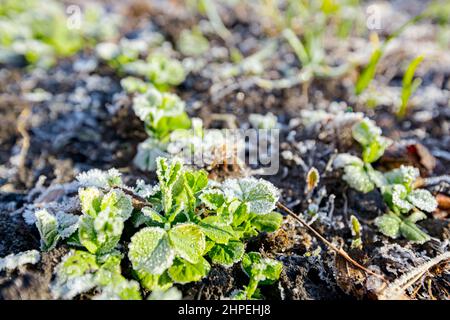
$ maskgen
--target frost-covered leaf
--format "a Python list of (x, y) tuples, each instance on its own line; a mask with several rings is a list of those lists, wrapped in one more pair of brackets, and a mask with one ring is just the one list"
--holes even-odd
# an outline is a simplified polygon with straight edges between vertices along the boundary
[(385, 174), (386, 179), (389, 184), (400, 184), (402, 185), (409, 190), (411, 190), (412, 183), (420, 176), (419, 170), (417, 168), (410, 166), (406, 166), (402, 165), (398, 168), (390, 171), (386, 173)]
[(209, 49), (209, 44), (208, 40), (204, 37), (199, 28), (195, 28), (191, 30), (182, 30), (179, 36), (177, 43), (177, 47), (179, 51), (185, 55), (190, 56), (197, 56), (202, 54)]
[(168, 269), (168, 273), (172, 280), (176, 283), (184, 284), (186, 283), (199, 281), (203, 278), (208, 275), (210, 268), (210, 264), (201, 256), (197, 263), (191, 263), (183, 259), (179, 258), (175, 259), (173, 265)]
[(167, 222), (166, 218), (151, 208), (149, 207), (144, 207), (142, 210), (142, 214), (147, 218), (148, 218), (145, 222), (146, 224), (150, 226), (154, 225), (155, 226), (162, 226)]
[(122, 184), (121, 173), (116, 169), (113, 168), (107, 171), (102, 171), (98, 169), (92, 169), (86, 172), (80, 173), (76, 178), (82, 187), (96, 187), (106, 189), (115, 186), (121, 186)]
[(406, 219), (407, 220), (413, 223), (415, 223), (422, 220), (427, 218), (426, 214), (420, 211), (415, 211), (409, 215)]
[(175, 255), (173, 250), (171, 247), (167, 233), (164, 229), (153, 227), (147, 227), (134, 234), (129, 245), (129, 251), (128, 256), (135, 270), (143, 270), (149, 273), (157, 275), (162, 274), (165, 270), (171, 266)]
[(233, 228), (225, 223), (220, 217), (216, 216), (209, 216), (200, 221), (199, 225), (206, 236), (215, 242), (221, 244), (226, 244), (231, 239), (235, 237), (234, 233)]
[(408, 191), (403, 185), (399, 184), (394, 184), (383, 189), (383, 196), (385, 200), (392, 210), (404, 213), (406, 213), (413, 209), (413, 205), (407, 200)]
[(56, 276), (50, 287), (53, 297), (61, 299), (71, 299), (79, 294), (90, 290), (96, 286), (95, 272), (99, 269), (95, 256), (85, 251), (72, 251), (67, 255), (65, 256), (55, 269)]
[(153, 54), (147, 58), (148, 65), (149, 65), (147, 77), (153, 83), (157, 85), (170, 85), (174, 86), (178, 85), (184, 81), (186, 75), (182, 64), (178, 60), (169, 58), (165, 55), (161, 54)]
[(181, 300), (182, 298), (182, 294), (177, 288), (173, 287), (164, 291), (162, 290), (156, 290), (152, 292), (148, 298), (148, 300)]
[(373, 141), (368, 145), (364, 146), (363, 149), (362, 158), (365, 163), (370, 163), (374, 162), (380, 158), (384, 153), (386, 149), (391, 143), (391, 141), (383, 137), (378, 137), (377, 139)]
[(237, 199), (246, 204), (249, 213), (262, 214), (266, 214), (274, 210), (278, 199), (278, 190), (269, 182), (262, 179), (248, 178), (244, 178), (242, 179), (228, 179), (223, 183), (222, 188), (228, 201), (230, 202)]
[(125, 221), (130, 217), (133, 210), (132, 201), (131, 196), (125, 194), (122, 190), (112, 189), (102, 198), (100, 209), (103, 210), (109, 209), (113, 215), (116, 215), (120, 217)]
[(87, 188), (80, 188), (78, 192), (79, 199), (81, 204), (81, 209), (83, 213), (95, 217), (100, 210), (101, 202), (104, 194), (101, 190), (96, 187), (89, 187)]
[(205, 249), (205, 236), (200, 227), (192, 223), (186, 223), (182, 224), (178, 224), (168, 231), (168, 234), (171, 245), (177, 255), (191, 263), (195, 264), (200, 260), (202, 256)]
[(165, 158), (160, 158), (156, 159), (157, 163), (157, 174), (161, 191), (163, 208), (166, 214), (170, 213), (172, 209), (174, 202), (174, 198), (183, 188), (182, 182), (183, 164), (181, 159), (175, 158), (170, 161)]
[(134, 165), (138, 168), (143, 171), (156, 171), (156, 159), (159, 157), (167, 157), (168, 155), (166, 151), (165, 152), (166, 147), (163, 143), (152, 137), (150, 137), (138, 145), (137, 153), (133, 161)]
[(275, 212), (273, 212), (263, 215), (256, 215), (254, 219), (252, 219), (251, 224), (258, 230), (262, 232), (273, 232), (280, 228), (281, 225), (283, 220), (283, 216), (279, 213)]
[(417, 190), (413, 190), (407, 197), (407, 200), (411, 203), (417, 208), (421, 210), (423, 210), (427, 212), (433, 212), (437, 207), (437, 202), (433, 195), (427, 190), (421, 189), (415, 189)]
[(60, 237), (58, 230), (58, 222), (55, 216), (49, 213), (46, 209), (43, 209), (35, 212), (36, 220), (36, 226), (39, 232), (41, 239), (41, 250), (45, 251), (49, 251), (55, 247)]
[(121, 85), (127, 93), (144, 93), (153, 86), (149, 83), (147, 83), (140, 79), (135, 77), (130, 76), (122, 79), (120, 82)]
[(143, 270), (134, 270), (135, 274), (142, 286), (144, 288), (151, 291), (164, 291), (168, 289), (173, 286), (173, 281), (168, 274), (168, 272), (166, 271), (159, 275), (151, 274)]
[(79, 231), (78, 233), (80, 242), (90, 252), (96, 254), (102, 254), (107, 253), (114, 249), (119, 242), (124, 226), (123, 219), (107, 208), (108, 209), (102, 211), (94, 218), (88, 215), (85, 215), (80, 218)]
[(350, 187), (358, 191), (365, 193), (372, 191), (375, 187), (374, 183), (371, 180), (369, 176), (365, 170), (364, 167), (352, 165), (344, 166), (344, 171), (343, 180), (347, 182)]
[(282, 269), (282, 263), (276, 260), (267, 258), (263, 258), (260, 253), (254, 252), (245, 253), (242, 259), (242, 265), (244, 270), (250, 278), (259, 282), (262, 284), (270, 284), (279, 279)]
[(375, 170), (371, 165), (367, 163), (364, 167), (365, 167), (367, 175), (368, 175), (370, 180), (374, 183), (376, 187), (381, 188), (386, 185), (387, 182), (382, 172)]
[(228, 244), (217, 244), (207, 253), (213, 263), (219, 264), (226, 267), (230, 267), (235, 263), (241, 260), (243, 255), (245, 251), (245, 247), (243, 243), (239, 241), (229, 241)]
[(35, 250), (30, 250), (22, 252), (15, 254), (11, 254), (4, 257), (0, 259), (0, 271), (7, 270), (13, 270), (23, 265), (28, 264), (35, 264), (39, 262), (41, 257), (39, 251)]
[(401, 218), (396, 215), (397, 214), (391, 213), (390, 213), (382, 215), (375, 220), (375, 223), (379, 229), (383, 234), (387, 236), (395, 239), (396, 238), (400, 235), (400, 226), (402, 222)]
[(60, 211), (56, 213), (56, 218), (58, 222), (58, 232), (62, 239), (65, 239), (69, 237), (77, 231), (79, 224), (79, 222), (80, 216), (66, 213)]
[(405, 219), (401, 224), (400, 227), (400, 231), (403, 237), (413, 242), (421, 244), (426, 242), (430, 240), (430, 237), (423, 231), (413, 222), (408, 220), (409, 219)]
[(333, 162), (333, 164), (334, 168), (338, 169), (343, 168), (350, 165), (362, 167), (364, 165), (363, 161), (359, 158), (355, 156), (351, 155), (347, 153), (342, 153), (337, 155)]
[(225, 202), (225, 197), (222, 191), (221, 191), (217, 189), (208, 189), (203, 191), (199, 198), (205, 204), (208, 209), (212, 210), (216, 210), (220, 208)]
[(352, 126), (352, 132), (353, 138), (357, 141), (363, 146), (370, 145), (373, 141), (378, 139), (382, 134), (381, 129), (377, 126), (375, 122), (365, 117), (364, 119)]

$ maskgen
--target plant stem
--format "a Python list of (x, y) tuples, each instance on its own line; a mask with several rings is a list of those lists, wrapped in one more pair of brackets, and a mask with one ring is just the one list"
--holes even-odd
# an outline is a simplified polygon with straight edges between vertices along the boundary
[(346, 260), (358, 268), (369, 274), (374, 276), (380, 279), (385, 282), (387, 282), (386, 278), (382, 275), (380, 275), (370, 270), (363, 266), (352, 258), (351, 258), (347, 252), (342, 249), (335, 246), (329, 241), (326, 239), (317, 231), (300, 218), (292, 211), (280, 202), (278, 201), (277, 206), (299, 222), (310, 231), (318, 238), (329, 247), (344, 258)]

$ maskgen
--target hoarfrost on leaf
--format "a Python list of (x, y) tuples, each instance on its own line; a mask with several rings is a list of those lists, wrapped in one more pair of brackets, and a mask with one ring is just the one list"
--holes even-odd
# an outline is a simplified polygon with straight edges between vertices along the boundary
[(58, 230), (58, 222), (56, 217), (48, 212), (46, 209), (43, 209), (35, 212), (36, 220), (36, 226), (39, 232), (41, 239), (41, 250), (46, 251), (53, 249), (56, 245), (60, 237)]
[(437, 202), (435, 198), (433, 196), (428, 190), (420, 189), (416, 189), (411, 192), (407, 197), (408, 201), (414, 205), (417, 209), (423, 210), (427, 212), (433, 212), (437, 207)]
[(92, 169), (86, 172), (81, 173), (77, 175), (76, 179), (77, 179), (81, 186), (86, 187), (96, 187), (104, 189), (107, 189), (114, 186), (121, 186), (122, 184), (121, 173), (117, 169), (113, 168), (107, 171), (103, 171), (98, 169)]
[(206, 245), (205, 241), (205, 236), (200, 227), (195, 224), (191, 223), (184, 223), (182, 224), (178, 224), (168, 231), (168, 234), (170, 242), (177, 255), (191, 263), (195, 264), (201, 259)]
[(278, 199), (279, 191), (269, 182), (262, 179), (248, 178), (244, 178), (242, 179), (228, 179), (223, 183), (222, 188), (228, 201), (230, 202), (237, 199), (246, 204), (249, 213), (260, 214), (266, 214), (274, 210)]
[(136, 233), (131, 239), (128, 256), (135, 270), (139, 270), (141, 269), (151, 274), (157, 275), (162, 274), (165, 270), (171, 266), (175, 255), (173, 250), (171, 247), (167, 233), (164, 229), (156, 227), (147, 227)]

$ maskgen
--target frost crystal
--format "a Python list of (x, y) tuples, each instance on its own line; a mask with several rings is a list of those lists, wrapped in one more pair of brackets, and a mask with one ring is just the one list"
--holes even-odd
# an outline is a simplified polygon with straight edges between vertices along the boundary
[(37, 211), (35, 214), (36, 218), (36, 226), (38, 230), (41, 237), (41, 249), (45, 251), (53, 249), (56, 245), (60, 237), (58, 230), (58, 222), (55, 216), (51, 214), (45, 209)]
[(22, 252), (15, 254), (11, 254), (3, 258), (0, 258), (0, 271), (7, 270), (13, 270), (23, 265), (28, 264), (35, 264), (39, 262), (40, 260), (40, 253), (36, 250), (30, 250)]
[(86, 172), (80, 173), (76, 178), (79, 182), (81, 186), (86, 187), (92, 187), (90, 186), (106, 189), (113, 186), (118, 186), (122, 185), (121, 174), (117, 169), (113, 168), (106, 172), (98, 169), (92, 169)]

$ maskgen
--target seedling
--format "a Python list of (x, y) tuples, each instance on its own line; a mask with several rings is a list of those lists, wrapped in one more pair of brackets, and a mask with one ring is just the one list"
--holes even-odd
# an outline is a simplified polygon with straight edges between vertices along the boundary
[(409, 101), (411, 96), (417, 89), (420, 85), (422, 81), (419, 77), (414, 79), (414, 73), (418, 66), (423, 60), (425, 56), (418, 56), (410, 62), (406, 71), (403, 78), (402, 83), (401, 104), (399, 109), (397, 112), (397, 116), (402, 119), (406, 114)]
[[(437, 208), (437, 202), (429, 191), (422, 189), (414, 189), (414, 182), (420, 176), (417, 168), (406, 166), (402, 166), (384, 174), (374, 169), (371, 164), (382, 156), (386, 148), (390, 143), (387, 139), (381, 136), (381, 129), (376, 127), (375, 123), (367, 119), (363, 119), (362, 121), (354, 125), (352, 129), (353, 138), (361, 144), (363, 151), (363, 159), (347, 154), (339, 154), (334, 161), (334, 168), (345, 168), (343, 178), (353, 189), (366, 193), (371, 191), (377, 187), (383, 195), (385, 201), (389, 208), (390, 212), (378, 218), (376, 223), (382, 233), (394, 239), (401, 235), (413, 242), (423, 243), (431, 239), (414, 224), (427, 216), (421, 211), (432, 212)], [(412, 211), (412, 215), (406, 215)]]
[(206, 52), (209, 48), (209, 43), (207, 39), (203, 35), (198, 27), (191, 30), (183, 30), (181, 33), (177, 43), (178, 50), (182, 53), (187, 56), (199, 56)]
[(266, 285), (274, 283), (279, 279), (282, 269), (282, 263), (276, 260), (262, 257), (260, 253), (254, 252), (250, 252), (245, 254), (242, 260), (242, 267), (243, 269), (250, 279), (249, 284), (242, 290), (235, 291), (232, 295), (232, 298), (238, 300), (246, 300), (259, 299), (263, 298), (258, 288), (259, 285)]
[(368, 63), (361, 73), (355, 85), (355, 94), (358, 95), (365, 91), (375, 77), (376, 68), (386, 49), (389, 43), (396, 38), (402, 33), (404, 29), (408, 27), (409, 25), (414, 24), (421, 20), (423, 17), (422, 15), (418, 15), (405, 23), (401, 26), (394, 32), (386, 38), (382, 45), (379, 45), (377, 41), (375, 43), (376, 47), (372, 53)]
[(392, 142), (381, 135), (381, 129), (377, 127), (375, 123), (369, 119), (366, 118), (352, 126), (352, 134), (354, 139), (359, 142), (362, 147), (362, 159), (348, 154), (339, 154), (334, 161), (334, 168), (344, 168), (344, 174), (343, 178), (353, 189), (366, 193), (371, 191), (376, 187), (380, 187), (385, 184), (384, 178), (382, 174), (373, 168), (371, 164), (380, 158), (383, 154), (385, 150)]
[(358, 220), (354, 215), (351, 215), (350, 220), (351, 226), (351, 230), (353, 238), (351, 245), (351, 248), (362, 249), (362, 229), (361, 225)]

